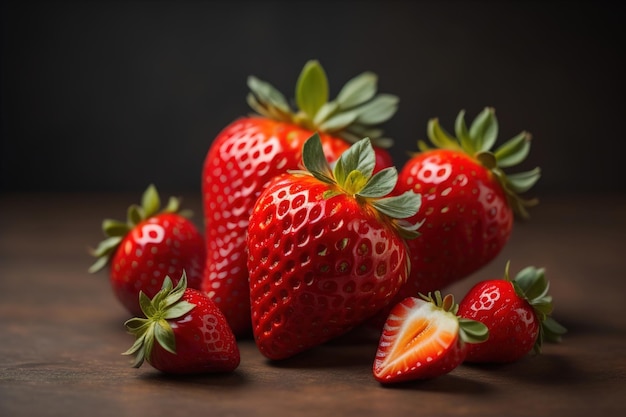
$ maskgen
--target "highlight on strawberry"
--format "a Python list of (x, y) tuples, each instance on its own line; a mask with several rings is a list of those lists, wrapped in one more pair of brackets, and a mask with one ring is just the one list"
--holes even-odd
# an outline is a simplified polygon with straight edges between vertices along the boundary
[(287, 358), (321, 344), (346, 332), (387, 305), (407, 278), (409, 265), (404, 239), (416, 237), (419, 223), (409, 223), (404, 220), (414, 215), (420, 205), (420, 196), (411, 190), (401, 195), (390, 196), (397, 179), (397, 170), (391, 166), (374, 174), (375, 154), (369, 138), (362, 139), (342, 154), (332, 170), (325, 157), (320, 136), (316, 133), (304, 143), (303, 160), (305, 170), (291, 171), (273, 179), (257, 200), (251, 215), (247, 234), (248, 268), (250, 275), (250, 297), (254, 340), (261, 353), (274, 360)]
[(393, 307), (384, 325), (373, 366), (373, 377), (382, 384), (390, 384), (414, 380), (431, 379), (449, 373), (463, 362), (469, 349), (473, 346), (484, 343), (489, 337), (487, 326), (477, 321), (458, 316), (459, 305), (455, 303), (452, 293), (442, 297), (440, 291), (419, 297), (408, 297)]
[(325, 71), (317, 60), (310, 60), (304, 66), (297, 80), (294, 101), (298, 108), (292, 108), (285, 96), (270, 84), (252, 75), (246, 81), (250, 90), (247, 101), (256, 114), (236, 119), (222, 130), (212, 142), (205, 159), (202, 175), (202, 187), (205, 233), (207, 240), (207, 263), (202, 287), (223, 310), (234, 332), (239, 335), (251, 334), (248, 277), (246, 263), (245, 244), (248, 221), (253, 205), (268, 181), (277, 175), (301, 167), (303, 143), (315, 132), (319, 133), (327, 159), (332, 163), (353, 143), (365, 136), (369, 137), (376, 151), (375, 171), (393, 165), (392, 159), (386, 148), (391, 147), (392, 141), (380, 127), (397, 112), (398, 99), (395, 95), (378, 93), (378, 76), (371, 72), (365, 72), (348, 81), (340, 90), (336, 98), (330, 100), (329, 84)]
[(135, 336), (135, 343), (123, 354), (134, 356), (133, 367), (139, 368), (145, 361), (159, 371), (172, 374), (190, 374), (224, 372), (234, 371), (240, 363), (240, 352), (234, 336), (223, 314), (207, 295), (195, 289), (187, 288), (187, 279), (184, 270), (175, 288), (169, 276), (164, 279), (162, 289), (151, 299), (142, 291), (138, 297), (144, 317), (131, 318), (124, 323), (129, 333)]
[(98, 259), (89, 269), (89, 273), (96, 273), (109, 265), (109, 279), (114, 295), (131, 315), (141, 315), (142, 312), (138, 301), (140, 290), (152, 298), (160, 289), (165, 275), (178, 276), (186, 270), (190, 288), (200, 288), (202, 279), (206, 253), (204, 238), (190, 219), (191, 211), (181, 210), (179, 198), (170, 197), (167, 205), (162, 210), (160, 197), (155, 186), (150, 184), (143, 194), (140, 205), (134, 204), (129, 207), (126, 222), (106, 218), (101, 225), (106, 238), (90, 253)]
[(544, 341), (559, 342), (567, 330), (552, 317), (553, 307), (552, 298), (549, 294), (549, 283), (545, 276), (545, 269), (531, 266), (524, 268), (512, 279), (509, 273), (510, 262), (507, 262), (503, 278), (480, 281), (471, 288), (459, 304), (459, 315), (482, 322), (489, 328), (490, 336), (488, 341), (480, 345), (471, 346), (466, 357), (466, 362), (480, 362), (503, 363), (518, 361), (530, 353), (540, 353)]
[(540, 168), (516, 173), (504, 172), (525, 160), (530, 150), (530, 134), (524, 131), (493, 149), (498, 136), (498, 122), (493, 108), (485, 108), (473, 121), (468, 129), (465, 120), (465, 112), (461, 111), (455, 120), (455, 137), (444, 130), (436, 118), (429, 120), (427, 132), (433, 148), (422, 141), (418, 142), (420, 152), (413, 155), (400, 171), (396, 192), (401, 193), (410, 190), (423, 195), (421, 209), (410, 221), (423, 220), (420, 236), (407, 242), (411, 259), (412, 267), (408, 281), (395, 298), (396, 303), (408, 296), (444, 289), (451, 284), (466, 278), (489, 263), (502, 251), (512, 232), (515, 216), (521, 219), (528, 217), (528, 209), (536, 204), (538, 200), (522, 198), (521, 194), (529, 190), (540, 178)]

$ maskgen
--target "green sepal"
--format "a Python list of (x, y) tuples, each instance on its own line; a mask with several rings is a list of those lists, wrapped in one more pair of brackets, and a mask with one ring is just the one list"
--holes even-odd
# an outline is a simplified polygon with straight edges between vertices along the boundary
[(161, 199), (155, 186), (151, 183), (143, 193), (141, 199), (141, 204), (132, 204), (127, 210), (127, 217), (125, 222), (112, 219), (104, 219), (102, 223), (102, 230), (105, 237), (95, 248), (90, 250), (91, 255), (98, 258), (88, 269), (88, 273), (94, 273), (104, 268), (109, 262), (113, 253), (116, 251), (123, 239), (136, 225), (160, 213), (177, 213), (185, 217), (191, 217), (193, 212), (186, 210), (181, 210), (179, 198), (173, 197), (169, 198), (167, 206), (160, 211)]
[(397, 230), (405, 237), (415, 237), (420, 234), (416, 231), (420, 224), (410, 224), (406, 221), (399, 221), (413, 216), (418, 212), (421, 204), (421, 195), (416, 193), (411, 190), (396, 196), (389, 196), (395, 187), (398, 176), (396, 168), (391, 167), (382, 170), (374, 175), (375, 161), (375, 152), (369, 138), (364, 138), (352, 145), (339, 158), (332, 169), (325, 158), (319, 134), (315, 133), (303, 145), (303, 162), (308, 174), (329, 185), (329, 189), (324, 194), (324, 198), (330, 198), (339, 194), (344, 193), (357, 199), (360, 203), (369, 205), (388, 218)]
[(489, 334), (488, 327), (484, 324), (478, 321), (458, 316), (459, 305), (456, 303), (452, 294), (446, 294), (444, 297), (439, 290), (434, 292), (430, 292), (426, 295), (421, 293), (419, 295), (422, 299), (433, 304), (444, 311), (453, 314), (457, 318), (459, 325), (459, 337), (466, 343), (481, 343), (488, 339)]
[(546, 278), (544, 269), (531, 266), (526, 267), (519, 271), (515, 277), (511, 279), (509, 271), (510, 267), (510, 261), (506, 262), (504, 279), (511, 282), (518, 296), (526, 300), (532, 307), (540, 323), (540, 327), (539, 334), (533, 348), (534, 353), (540, 353), (543, 341), (558, 342), (561, 340), (561, 336), (567, 332), (567, 329), (557, 322), (551, 315), (553, 311), (553, 300), (551, 295), (549, 295), (549, 282)]
[[(427, 126), (427, 135), (430, 142), (435, 148), (463, 152), (472, 157), (493, 174), (505, 193), (509, 204), (516, 215), (522, 218), (528, 218), (527, 208), (538, 204), (536, 199), (525, 200), (519, 194), (526, 192), (540, 179), (540, 168), (535, 168), (529, 171), (512, 174), (505, 173), (503, 168), (508, 168), (519, 164), (529, 155), (531, 134), (524, 131), (510, 139), (493, 151), (492, 149), (496, 143), (499, 127), (494, 108), (486, 107), (475, 118), (468, 129), (465, 119), (465, 111), (461, 110), (457, 116), (454, 124), (456, 137), (447, 132), (441, 127), (437, 118), (430, 119)], [(419, 140), (417, 146), (421, 153), (434, 149), (423, 140)]]
[(283, 95), (270, 84), (253, 76), (249, 76), (247, 82), (250, 92), (247, 96), (247, 102), (254, 111), (263, 116), (279, 121), (292, 123), (313, 131), (335, 135), (351, 143), (355, 143), (367, 135), (375, 146), (386, 148), (393, 146), (393, 140), (384, 136), (384, 131), (376, 126), (388, 121), (397, 111), (399, 100), (397, 96), (389, 94), (377, 94), (378, 77), (373, 72), (365, 72), (351, 79), (342, 87), (334, 100), (329, 101), (328, 80), (325, 71), (317, 60), (309, 60), (305, 64), (297, 80), (295, 99), (296, 109), (292, 109)]
[(150, 362), (151, 354), (155, 341), (164, 349), (176, 355), (176, 347), (175, 334), (168, 320), (177, 319), (189, 313), (196, 306), (182, 299), (187, 287), (187, 279), (184, 270), (175, 288), (169, 276), (164, 279), (161, 290), (150, 300), (142, 291), (139, 296), (139, 303), (146, 318), (133, 317), (125, 322), (125, 329), (136, 338), (132, 346), (121, 354), (134, 356), (132, 367), (140, 367), (144, 361)]
[(306, 63), (298, 79), (296, 86), (296, 102), (298, 107), (307, 115), (309, 119), (313, 120), (321, 107), (328, 101), (329, 93), (328, 81), (324, 71), (317, 61), (313, 60)]

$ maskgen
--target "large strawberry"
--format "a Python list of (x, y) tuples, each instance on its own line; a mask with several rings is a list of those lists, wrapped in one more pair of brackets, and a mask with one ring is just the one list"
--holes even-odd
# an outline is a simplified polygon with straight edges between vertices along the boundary
[(328, 101), (328, 82), (324, 71), (317, 61), (310, 61), (304, 66), (297, 83), (295, 101), (300, 110), (293, 111), (284, 96), (269, 84), (254, 77), (248, 78), (248, 85), (251, 90), (247, 100), (258, 115), (237, 119), (224, 129), (212, 142), (204, 163), (202, 178), (205, 232), (207, 243), (207, 263), (202, 286), (224, 312), (236, 335), (250, 334), (250, 314), (248, 280), (246, 265), (245, 242), (249, 215), (258, 196), (271, 178), (288, 170), (301, 168), (302, 144), (315, 132), (319, 132), (328, 160), (334, 162), (355, 138), (370, 137), (377, 150), (377, 169), (392, 165), (390, 154), (381, 147), (391, 143), (376, 126), (390, 118), (397, 109), (397, 97), (386, 94), (377, 95), (377, 77), (368, 71), (349, 81), (341, 90), (335, 100)]
[(530, 134), (522, 132), (491, 151), (496, 141), (498, 130), (498, 124), (493, 108), (485, 108), (475, 119), (468, 130), (465, 123), (463, 110), (458, 114), (455, 126), (456, 138), (442, 129), (436, 119), (429, 120), (428, 136), (436, 148), (430, 148), (423, 142), (418, 143), (421, 152), (413, 155), (400, 172), (396, 192), (402, 193), (410, 189), (422, 195), (422, 204), (420, 210), (409, 222), (421, 221), (420, 236), (407, 242), (409, 248), (412, 267), (408, 282), (400, 291), (396, 298), (397, 302), (408, 296), (439, 290), (470, 275), (493, 260), (505, 245), (511, 235), (515, 214), (525, 219), (528, 215), (527, 207), (536, 204), (536, 200), (524, 200), (519, 194), (529, 190), (541, 176), (539, 168), (515, 174), (505, 174), (504, 169), (522, 162), (528, 154), (530, 146)]
[(555, 342), (560, 340), (566, 329), (550, 316), (553, 310), (552, 297), (548, 294), (549, 283), (545, 277), (544, 269), (530, 266), (523, 269), (511, 280), (509, 273), (509, 263), (507, 263), (503, 279), (491, 279), (478, 282), (468, 292), (459, 304), (459, 316), (483, 322), (489, 329), (490, 339), (483, 344), (470, 347), (466, 358), (468, 362), (496, 362), (501, 363), (517, 361), (532, 351), (539, 354), (544, 340)]
[(89, 272), (94, 273), (109, 265), (110, 283), (115, 296), (131, 315), (138, 315), (142, 313), (138, 300), (140, 290), (151, 298), (160, 290), (165, 276), (180, 276), (184, 269), (187, 273), (190, 287), (200, 289), (206, 253), (204, 239), (194, 224), (188, 217), (189, 213), (184, 211), (179, 212), (180, 202), (177, 198), (170, 198), (166, 207), (160, 211), (161, 205), (160, 197), (154, 185), (150, 185), (142, 195), (141, 205), (133, 205), (129, 208), (126, 222), (108, 219), (103, 220), (102, 228), (106, 237), (91, 253), (99, 259), (90, 267)]
[(304, 144), (303, 161), (307, 171), (290, 172), (274, 178), (260, 196), (250, 217), (247, 245), (253, 332), (258, 349), (269, 359), (283, 359), (318, 345), (344, 333), (386, 306), (402, 284), (406, 282), (409, 266), (404, 239), (416, 235), (415, 226), (400, 220), (413, 215), (419, 206), (420, 196), (411, 191), (399, 196), (386, 197), (394, 188), (397, 177), (396, 168), (385, 168), (374, 175), (375, 155), (368, 138), (356, 143), (340, 157), (332, 171), (325, 158), (319, 136), (315, 134)]
[(240, 354), (235, 337), (227, 323), (223, 314), (209, 297), (198, 290), (187, 288), (187, 280), (184, 271), (175, 288), (170, 278), (166, 276), (161, 290), (151, 299), (142, 292), (139, 296), (139, 302), (145, 317), (128, 319), (125, 324), (128, 331), (136, 337), (134, 345), (123, 354), (135, 356), (133, 366), (139, 368), (145, 360), (156, 369), (166, 373), (177, 374), (220, 372), (234, 371), (240, 363)]
[(488, 339), (488, 329), (483, 323), (457, 316), (458, 307), (451, 293), (442, 298), (441, 292), (437, 291), (432, 295), (417, 297), (408, 297), (393, 307), (384, 325), (373, 366), (373, 373), (376, 380), (384, 384), (388, 384), (412, 380), (434, 378), (450, 372), (463, 362), (471, 346), (481, 343)]

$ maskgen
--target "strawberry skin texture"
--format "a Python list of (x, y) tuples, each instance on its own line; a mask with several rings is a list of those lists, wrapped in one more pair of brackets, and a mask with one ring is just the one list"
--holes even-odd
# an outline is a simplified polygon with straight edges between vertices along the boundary
[(285, 174), (275, 178), (261, 195), (251, 215), (248, 236), (251, 314), (254, 338), (261, 353), (274, 360), (287, 358), (343, 334), (387, 305), (406, 279), (408, 271), (407, 256), (403, 240), (392, 227), (385, 223), (374, 213), (364, 209), (354, 199), (342, 193), (329, 198), (322, 196), (329, 187), (310, 176)]
[(480, 282), (473, 286), (459, 304), (459, 315), (468, 318), (482, 322), (489, 328), (489, 339), (483, 343), (469, 346), (466, 362), (491, 362), (504, 363), (517, 361), (528, 354), (533, 348), (539, 333), (540, 323), (531, 305), (525, 300), (518, 296), (511, 282), (499, 279), (494, 279)]
[(385, 323), (374, 362), (373, 369), (374, 378), (381, 383), (388, 384), (420, 379), (431, 379), (448, 373), (464, 362), (469, 344), (464, 343), (459, 336), (459, 325), (456, 317), (452, 313), (443, 311), (427, 301), (414, 297), (408, 297), (393, 307), (388, 318)]
[[(275, 121), (264, 117), (249, 117), (236, 120), (223, 130), (214, 140), (204, 162), (202, 187), (207, 258), (202, 287), (225, 314), (230, 325), (236, 335), (246, 335), (251, 333), (250, 312), (250, 301), (245, 247), (248, 222), (254, 203), (270, 179), (289, 170), (301, 168), (302, 146), (313, 132), (289, 123)], [(320, 135), (329, 161), (334, 161), (349, 145), (345, 140), (326, 135)]]
[(190, 220), (176, 213), (162, 213), (149, 218), (138, 224), (124, 237), (111, 260), (110, 281), (114, 294), (122, 304), (132, 315), (139, 316), (143, 314), (138, 302), (140, 290), (151, 298), (160, 290), (164, 279), (167, 275), (180, 277), (183, 270), (186, 271), (190, 288), (200, 289), (206, 255), (204, 239), (195, 226)]
[(410, 189), (422, 195), (422, 204), (420, 210), (410, 221), (425, 221), (419, 229), (421, 236), (407, 241), (411, 262), (411, 272), (407, 283), (399, 292), (396, 302), (406, 297), (441, 289), (470, 275), (494, 259), (500, 252), (508, 240), (513, 228), (514, 214), (501, 187), (492, 174), (475, 160), (462, 152), (450, 150), (431, 150), (416, 155), (410, 159), (400, 172), (397, 187), (398, 194)]
[(195, 289), (187, 288), (181, 299), (196, 305), (191, 311), (180, 318), (168, 320), (174, 334), (176, 346), (176, 354), (170, 353), (157, 343), (154, 344), (150, 358), (146, 359), (154, 368), (166, 373), (175, 374), (190, 374), (201, 373), (230, 372), (237, 368), (240, 362), (240, 354), (235, 337), (228, 325), (223, 314), (215, 304), (206, 295)]

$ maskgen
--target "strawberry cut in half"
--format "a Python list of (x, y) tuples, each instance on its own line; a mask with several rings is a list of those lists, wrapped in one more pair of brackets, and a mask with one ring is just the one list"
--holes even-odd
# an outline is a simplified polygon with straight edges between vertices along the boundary
[(136, 338), (133, 346), (122, 354), (134, 356), (133, 367), (138, 368), (146, 361), (154, 368), (165, 373), (176, 374), (196, 374), (234, 371), (240, 363), (240, 352), (235, 338), (223, 314), (207, 295), (195, 289), (187, 288), (187, 277), (184, 272), (174, 288), (170, 278), (166, 276), (161, 290), (150, 300), (142, 291), (138, 298), (145, 318), (131, 318), (125, 322), (126, 330)]
[(305, 64), (298, 78), (295, 93), (295, 110), (282, 93), (267, 82), (250, 75), (247, 83), (250, 90), (247, 101), (256, 114), (236, 119), (222, 130), (212, 142), (205, 159), (202, 175), (202, 188), (207, 257), (202, 287), (223, 310), (234, 332), (238, 335), (248, 335), (251, 331), (248, 280), (245, 245), (249, 217), (257, 198), (270, 180), (281, 173), (302, 168), (302, 145), (315, 132), (319, 133), (327, 160), (333, 163), (353, 143), (365, 136), (370, 138), (376, 150), (376, 171), (392, 165), (392, 159), (387, 149), (392, 143), (379, 126), (393, 116), (397, 110), (398, 98), (394, 95), (377, 93), (378, 76), (370, 72), (365, 72), (350, 80), (341, 89), (335, 99), (329, 101), (329, 88), (327, 76), (319, 62), (312, 60)]
[(430, 379), (449, 373), (463, 362), (470, 344), (483, 342), (489, 337), (486, 325), (476, 321), (462, 318), (456, 315), (458, 308), (451, 293), (442, 298), (440, 291), (436, 291), (433, 295), (407, 298), (393, 307), (385, 323), (378, 347), (373, 367), (374, 378), (381, 383), (388, 384), (424, 379)]
[(115, 296), (131, 315), (142, 315), (138, 296), (141, 291), (152, 298), (161, 289), (164, 278), (168, 275), (178, 277), (186, 270), (189, 287), (199, 289), (201, 285), (206, 255), (204, 238), (190, 219), (191, 211), (180, 210), (180, 199), (171, 197), (165, 207), (161, 209), (161, 201), (155, 185), (150, 185), (143, 194), (140, 205), (134, 204), (129, 207), (126, 222), (106, 218), (102, 223), (102, 228), (106, 238), (91, 252), (97, 259), (89, 269), (89, 273), (96, 273), (108, 265), (110, 285)]

